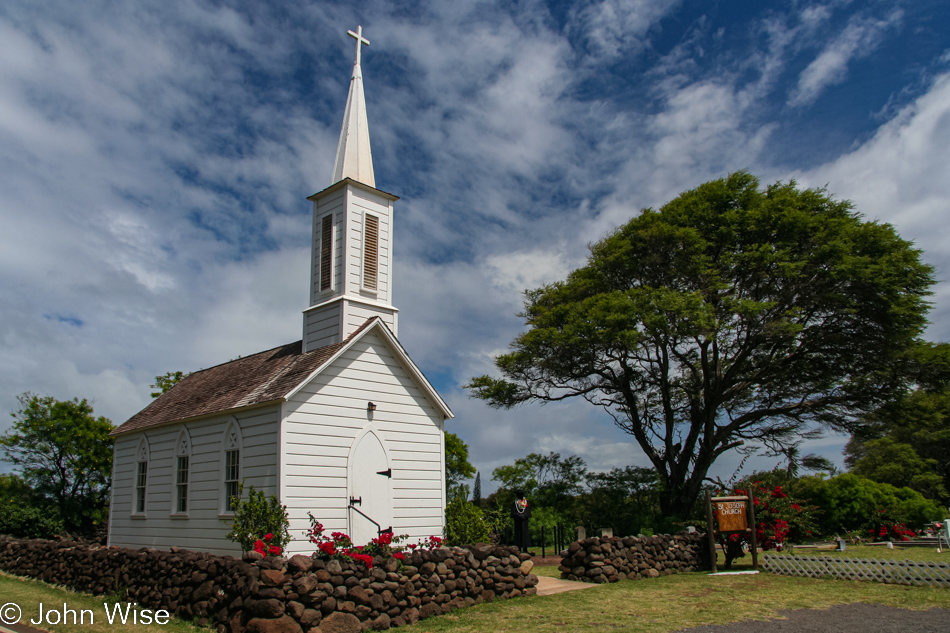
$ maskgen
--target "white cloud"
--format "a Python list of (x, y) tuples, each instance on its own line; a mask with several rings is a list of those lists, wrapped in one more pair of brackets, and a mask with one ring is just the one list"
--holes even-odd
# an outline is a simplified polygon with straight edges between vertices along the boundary
[(950, 73), (936, 78), (929, 90), (879, 129), (873, 137), (858, 148), (829, 163), (795, 176), (801, 183), (810, 186), (828, 186), (832, 193), (855, 202), (856, 208), (869, 219), (892, 223), (903, 238), (911, 240), (924, 251), (923, 260), (937, 267), (936, 278), (943, 283), (938, 288), (929, 336), (938, 340), (950, 340), (950, 307), (947, 303), (945, 283), (950, 277), (950, 256), (946, 246), (950, 241), (950, 224), (944, 221), (950, 208), (950, 182), (946, 177), (946, 167), (950, 162)]
[(653, 1), (649, 0), (594, 0), (590, 2), (578, 3), (577, 7), (572, 9), (572, 26), (582, 34), (586, 40), (588, 50), (599, 58), (615, 58), (632, 48), (637, 49), (645, 47), (644, 37), (649, 30), (656, 27), (660, 19), (674, 10), (681, 4), (680, 0)]
[(800, 75), (797, 88), (789, 100), (789, 105), (797, 107), (809, 105), (815, 101), (828, 86), (840, 83), (846, 78), (849, 63), (853, 60), (867, 56), (881, 43), (887, 29), (899, 27), (903, 14), (902, 10), (894, 10), (885, 18), (880, 20), (856, 16), (850, 19), (843, 32), (825, 47)]

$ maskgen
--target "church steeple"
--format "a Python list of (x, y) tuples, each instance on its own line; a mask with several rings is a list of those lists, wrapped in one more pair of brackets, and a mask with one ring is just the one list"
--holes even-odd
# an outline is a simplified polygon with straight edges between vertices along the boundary
[(358, 26), (357, 32), (348, 31), (348, 35), (356, 39), (356, 56), (353, 68), (342, 128), (339, 140), (331, 185), (347, 177), (375, 188), (375, 182), (361, 70), (361, 45), (370, 45), (369, 41), (362, 36), (362, 27)]
[(375, 188), (375, 184), (361, 71), (361, 45), (369, 45), (359, 26), (356, 32), (347, 31), (356, 41), (356, 59), (353, 69), (331, 186), (307, 198), (313, 202), (313, 219), (310, 306), (303, 313), (303, 348), (305, 352), (344, 340), (370, 317), (379, 317), (397, 335), (397, 309), (392, 306), (393, 234), (393, 204), (398, 197)]

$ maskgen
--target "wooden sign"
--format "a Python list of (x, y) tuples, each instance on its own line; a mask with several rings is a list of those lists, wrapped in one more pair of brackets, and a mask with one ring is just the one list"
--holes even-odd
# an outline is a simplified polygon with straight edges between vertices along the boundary
[[(755, 530), (749, 528), (756, 524), (752, 493), (751, 491), (745, 496), (712, 497), (710, 490), (705, 490), (705, 497), (707, 516), (707, 535), (711, 560), (711, 566), (713, 573), (717, 573), (717, 536), (721, 539), (729, 534), (742, 533), (749, 539), (749, 550), (751, 554), (753, 570), (758, 570), (758, 555), (757, 536)], [(721, 547), (726, 547), (724, 540)], [(714, 506), (716, 511), (714, 516)]]
[(747, 519), (746, 500), (735, 500), (733, 501), (719, 501), (715, 502), (719, 528), (719, 532), (735, 532), (744, 531), (748, 528)]

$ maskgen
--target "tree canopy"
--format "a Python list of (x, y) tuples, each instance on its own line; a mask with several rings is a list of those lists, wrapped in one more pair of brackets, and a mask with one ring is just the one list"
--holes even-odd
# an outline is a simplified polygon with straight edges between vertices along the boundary
[(153, 389), (158, 389), (150, 393), (152, 398), (157, 398), (169, 390), (184, 378), (190, 374), (186, 374), (182, 371), (170, 371), (162, 375), (155, 377), (155, 383), (149, 386)]
[(852, 438), (846, 447), (846, 463), (854, 474), (899, 487), (909, 487), (929, 498), (945, 502), (950, 500), (950, 345), (944, 343), (938, 344), (920, 343), (911, 350), (904, 364), (910, 384), (908, 390), (865, 417), (866, 424)]
[(894, 360), (915, 341), (924, 327), (933, 270), (920, 261), (920, 252), (886, 224), (863, 221), (848, 202), (836, 200), (823, 189), (801, 189), (793, 181), (760, 188), (757, 178), (741, 171), (684, 193), (657, 211), (648, 209), (592, 246), (588, 262), (562, 281), (527, 291), (523, 316), (528, 327), (495, 362), (503, 377), (479, 376), (466, 387), (496, 408), (581, 397), (609, 412), (620, 429), (632, 435), (658, 472), (662, 486), (661, 510), (668, 516), (689, 514), (709, 469), (719, 456), (733, 449), (784, 452), (823, 425), (845, 430), (854, 429), (860, 415), (881, 404), (900, 383)]
[(449, 500), (459, 497), (466, 499), (469, 493), (469, 487), (463, 482), (476, 474), (476, 470), (468, 460), (469, 454), (467, 444), (456, 435), (445, 431), (445, 459), (446, 493)]
[(530, 501), (542, 506), (559, 506), (569, 501), (571, 497), (581, 492), (587, 471), (586, 466), (582, 458), (572, 455), (562, 459), (559, 453), (552, 452), (546, 455), (534, 453), (515, 460), (514, 464), (497, 467), (492, 471), (492, 479), (499, 482), (500, 486), (507, 491), (523, 490)]
[(0, 444), (5, 450), (5, 460), (15, 465), (34, 492), (51, 501), (56, 506), (67, 530), (88, 530), (95, 523), (105, 519), (105, 513), (111, 482), (113, 439), (108, 435), (114, 427), (107, 418), (93, 416), (93, 407), (84, 399), (62, 400), (25, 393), (18, 396), (21, 409), (12, 415), (14, 422), (6, 434), (0, 437)]

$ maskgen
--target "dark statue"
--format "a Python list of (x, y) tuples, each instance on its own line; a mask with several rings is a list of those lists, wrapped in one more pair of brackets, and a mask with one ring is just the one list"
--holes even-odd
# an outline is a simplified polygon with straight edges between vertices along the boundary
[(523, 490), (516, 490), (516, 498), (512, 505), (511, 511), (511, 515), (514, 525), (514, 543), (522, 552), (526, 552), (531, 545), (531, 541), (529, 527), (529, 520), (531, 516), (531, 512)]

